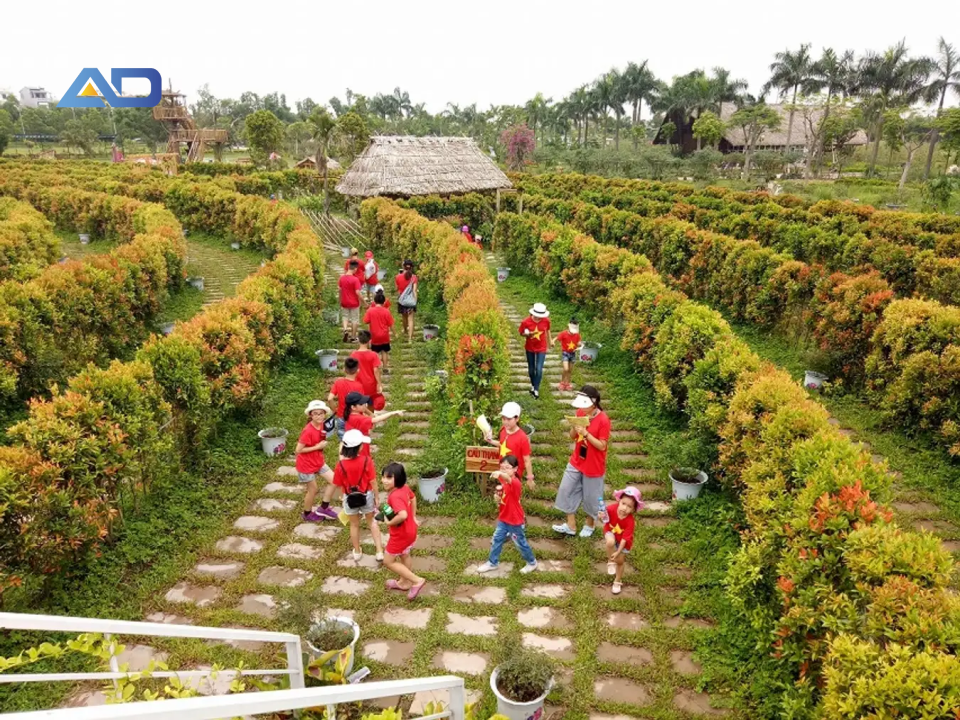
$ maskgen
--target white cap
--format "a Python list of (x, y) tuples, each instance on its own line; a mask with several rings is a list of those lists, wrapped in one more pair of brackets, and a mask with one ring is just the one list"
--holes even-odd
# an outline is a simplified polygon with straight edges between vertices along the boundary
[(312, 411), (317, 410), (323, 410), (327, 415), (331, 414), (331, 409), (324, 401), (320, 400), (312, 400), (308, 405), (304, 413), (309, 416)]
[(504, 404), (501, 411), (501, 417), (516, 418), (520, 416), (522, 408), (517, 402), (510, 401)]
[(579, 325), (571, 322), (572, 323), (568, 323), (568, 331), (572, 334), (578, 334), (579, 332)]
[(570, 404), (575, 408), (580, 409), (589, 409), (595, 406), (592, 399), (586, 395), (578, 392)]
[(355, 429), (351, 429), (344, 434), (342, 442), (344, 446), (350, 448), (357, 447), (364, 443), (368, 444), (372, 441), (359, 430)]
[(384, 292), (384, 289), (382, 284), (377, 284), (373, 289), (374, 294), (378, 293), (379, 292)]

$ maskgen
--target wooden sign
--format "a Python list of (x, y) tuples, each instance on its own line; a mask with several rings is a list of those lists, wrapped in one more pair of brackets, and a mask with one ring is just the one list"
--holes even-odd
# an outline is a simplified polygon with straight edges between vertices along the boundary
[(468, 446), (465, 451), (466, 453), (465, 472), (470, 473), (490, 473), (499, 469), (500, 461), (500, 455), (499, 448), (490, 446)]

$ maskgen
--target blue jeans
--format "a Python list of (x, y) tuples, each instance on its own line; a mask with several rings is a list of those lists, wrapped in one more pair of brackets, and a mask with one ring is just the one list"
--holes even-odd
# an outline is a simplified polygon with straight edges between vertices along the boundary
[(536, 562), (533, 552), (528, 543), (526, 538), (524, 525), (512, 525), (498, 521), (493, 537), (491, 549), (488, 560), (491, 565), (498, 565), (503, 546), (509, 537), (513, 540), (527, 564), (532, 564)]
[(546, 355), (546, 353), (535, 353), (530, 351), (526, 351), (526, 355), (529, 375), (531, 383), (534, 389), (538, 391), (543, 378), (543, 372)]

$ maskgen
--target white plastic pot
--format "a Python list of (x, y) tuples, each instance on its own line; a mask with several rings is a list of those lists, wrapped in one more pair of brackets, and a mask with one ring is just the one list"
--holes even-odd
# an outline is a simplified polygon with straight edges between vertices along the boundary
[(423, 326), (423, 336), (425, 341), (436, 339), (439, 337), (439, 326), (430, 324)]
[(580, 350), (580, 360), (585, 363), (590, 363), (598, 359), (600, 349), (602, 345), (598, 343), (588, 342), (584, 342), (582, 347)]
[(354, 665), (355, 647), (360, 635), (359, 626), (351, 619), (339, 616), (335, 616), (326, 619), (352, 628), (353, 632), (353, 640), (347, 648), (331, 651), (325, 651), (317, 648), (310, 642), (306, 640), (310, 660), (322, 660), (322, 665), (328, 670), (335, 670), (338, 657), (343, 650), (349, 650), (349, 658), (345, 664), (344, 675), (351, 675)]
[(338, 355), (338, 350), (334, 349), (324, 349), (316, 351), (316, 355), (318, 356), (321, 369), (327, 371), (337, 371), (338, 367), (337, 357)]
[[(286, 439), (289, 433), (286, 429), (280, 428), (267, 428), (258, 432), (258, 437), (260, 438), (263, 451), (267, 456), (273, 457), (285, 451), (286, 445)], [(265, 434), (271, 435), (269, 438)]]
[(86, 233), (80, 233), (79, 236), (79, 240), (82, 245), (87, 245), (90, 241), (90, 235)]
[(351, 254), (351, 248), (349, 247), (342, 247), (341, 249), (342, 257), (345, 258), (350, 258)]
[(230, 246), (232, 250), (239, 250), (241, 246), (242, 245), (238, 242), (232, 242)]
[(497, 267), (497, 282), (504, 282), (508, 278), (511, 269), (508, 267)]
[(804, 380), (804, 386), (810, 390), (821, 390), (824, 384), (828, 379), (826, 375), (813, 371), (805, 371)]
[(683, 501), (697, 498), (701, 489), (708, 479), (707, 473), (703, 471), (699, 471), (696, 482), (691, 483), (678, 480), (674, 478), (672, 469), (669, 474), (672, 484), (672, 496), (675, 501)]
[(432, 478), (426, 478), (420, 477), (418, 480), (418, 486), (421, 497), (425, 502), (432, 503), (436, 503), (445, 490), (445, 483), (448, 473), (448, 469), (444, 468), (443, 472), (440, 476)]
[(377, 277), (379, 282), (383, 282), (387, 275), (387, 271), (382, 269), (380, 269), (377, 273)]
[(173, 331), (175, 327), (175, 322), (170, 322), (166, 323), (163, 323), (160, 328), (163, 335), (170, 335)]
[(200, 291), (204, 290), (204, 277), (192, 277), (188, 279), (188, 282), (191, 286)]
[(546, 690), (538, 699), (525, 703), (519, 703), (511, 700), (502, 695), (498, 689), (496, 683), (500, 667), (496, 667), (491, 675), (490, 680), (490, 686), (497, 700), (497, 712), (511, 720), (538, 720), (542, 717), (544, 702), (553, 685), (553, 679), (549, 682)]

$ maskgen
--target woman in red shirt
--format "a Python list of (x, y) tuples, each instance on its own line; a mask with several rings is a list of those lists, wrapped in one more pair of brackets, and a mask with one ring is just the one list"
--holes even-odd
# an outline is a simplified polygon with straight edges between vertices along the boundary
[(613, 595), (621, 594), (622, 586), (622, 578), (625, 556), (632, 548), (635, 525), (635, 513), (643, 507), (640, 491), (634, 487), (630, 486), (613, 494), (616, 501), (606, 506), (599, 519), (603, 520), (605, 544), (608, 557), (607, 573), (615, 576), (612, 588)]
[(502, 547), (508, 538), (513, 540), (527, 564), (519, 572), (526, 574), (534, 571), (539, 566), (525, 536), (525, 514), (520, 502), (522, 491), (522, 484), (518, 475), (519, 459), (513, 455), (508, 455), (501, 459), (500, 470), (491, 474), (492, 478), (500, 481), (495, 497), (499, 505), (498, 522), (492, 540), (492, 547), (487, 561), (478, 567), (478, 573), (494, 571), (498, 566)]
[(412, 260), (406, 259), (403, 264), (403, 271), (395, 277), (395, 281), (398, 297), (398, 306), (408, 337), (408, 343), (413, 343), (414, 319), (417, 303), (418, 278), (413, 271), (414, 265)]
[(425, 579), (413, 573), (410, 553), (417, 539), (416, 496), (406, 483), (406, 471), (402, 464), (393, 462), (384, 467), (382, 479), (385, 489), (389, 492), (387, 501), (392, 515), (386, 523), (389, 528), (389, 539), (386, 546), (384, 565), (387, 569), (399, 576), (400, 580), (391, 579), (386, 582), (386, 589), (408, 591), (408, 600), (415, 599), (426, 583)]
[[(334, 484), (343, 489), (343, 509), (349, 520), (354, 561), (359, 561), (362, 557), (360, 542), (360, 515), (365, 518), (370, 529), (376, 550), (376, 560), (383, 561), (383, 546), (379, 526), (374, 518), (379, 498), (374, 462), (371, 456), (361, 454), (361, 445), (370, 445), (370, 438), (355, 429), (345, 432), (341, 449), (341, 458), (334, 470)], [(353, 494), (360, 494), (364, 496), (364, 505), (357, 507), (350, 507), (349, 496)]]
[(530, 394), (539, 399), (539, 388), (542, 381), (544, 364), (548, 347), (550, 343), (550, 328), (549, 313), (544, 303), (535, 303), (529, 312), (529, 317), (523, 320), (519, 327), (519, 333), (526, 338), (525, 346), (529, 377), (531, 382)]

